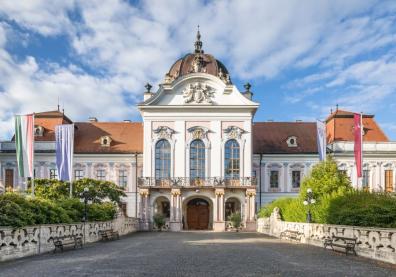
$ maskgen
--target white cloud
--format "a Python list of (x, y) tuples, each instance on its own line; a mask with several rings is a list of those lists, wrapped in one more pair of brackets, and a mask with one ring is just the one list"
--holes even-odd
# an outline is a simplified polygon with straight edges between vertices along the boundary
[[(41, 61), (32, 56), (19, 61), (4, 49), (13, 34), (9, 27), (0, 26), (0, 132), (10, 130), (9, 120), (14, 112), (27, 112), (51, 109), (56, 103), (59, 94), (66, 105), (67, 112), (73, 118), (80, 119), (101, 111), (97, 115), (106, 119), (123, 119), (134, 112), (133, 104), (141, 100), (144, 85), (147, 81), (158, 83), (174, 61), (184, 53), (192, 51), (196, 25), (200, 24), (203, 36), (204, 50), (223, 60), (231, 72), (231, 77), (242, 79), (273, 78), (290, 69), (296, 70), (318, 66), (318, 71), (304, 76), (285, 86), (288, 90), (295, 88), (295, 94), (286, 95), (287, 102), (297, 103), (307, 98), (311, 111), (324, 107), (310, 98), (326, 89), (336, 90), (327, 106), (339, 101), (347, 105), (362, 98), (363, 92), (380, 100), (393, 93), (395, 88), (393, 80), (394, 62), (388, 57), (357, 62), (353, 60), (357, 56), (389, 45), (396, 40), (393, 29), (395, 19), (391, 11), (396, 11), (396, 7), (391, 0), (376, 6), (376, 1), (345, 0), (305, 1), (303, 5), (300, 0), (280, 1), (220, 1), (150, 0), (134, 5), (122, 0), (92, 1), (77, 0), (61, 1), (30, 0), (26, 1), (1, 1), (0, 6), (0, 16), (10, 24), (17, 24), (26, 32), (32, 31), (45, 36), (66, 35), (71, 51), (70, 55), (81, 63), (82, 67), (70, 62), (63, 66), (57, 61)], [(339, 86), (343, 86), (350, 91), (340, 95)], [(351, 81), (355, 83), (355, 87), (348, 86)], [(374, 92), (381, 88), (381, 94)], [(364, 90), (361, 85), (368, 85)]]

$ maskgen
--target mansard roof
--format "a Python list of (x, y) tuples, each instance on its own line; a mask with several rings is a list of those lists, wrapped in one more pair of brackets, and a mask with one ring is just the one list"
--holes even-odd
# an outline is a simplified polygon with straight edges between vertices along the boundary
[[(252, 141), (253, 145), (253, 153), (256, 154), (317, 154), (316, 126), (316, 122), (255, 122), (252, 127), (253, 133)], [(296, 146), (289, 147), (288, 139), (294, 137), (296, 140)]]

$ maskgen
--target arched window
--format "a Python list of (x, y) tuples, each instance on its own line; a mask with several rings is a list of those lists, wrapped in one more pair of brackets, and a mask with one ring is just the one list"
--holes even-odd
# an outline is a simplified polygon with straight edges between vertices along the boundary
[(205, 176), (205, 146), (202, 140), (197, 139), (197, 140), (192, 141), (190, 145), (190, 178), (204, 178)]
[(155, 148), (155, 175), (156, 179), (170, 178), (171, 164), (171, 148), (170, 144), (167, 140), (163, 139), (157, 142)]
[(238, 179), (240, 176), (240, 150), (239, 143), (234, 139), (232, 139), (227, 141), (225, 145), (224, 166), (224, 174), (226, 179)]

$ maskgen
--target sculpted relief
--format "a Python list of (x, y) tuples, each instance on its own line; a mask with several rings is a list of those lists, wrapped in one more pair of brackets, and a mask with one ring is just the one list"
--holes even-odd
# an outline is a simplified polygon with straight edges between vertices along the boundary
[(209, 104), (213, 103), (212, 98), (213, 98), (214, 90), (213, 88), (209, 86), (204, 83), (198, 83), (200, 82), (188, 85), (188, 87), (184, 89), (183, 94), (185, 104), (186, 103), (199, 103), (197, 104), (204, 103)]

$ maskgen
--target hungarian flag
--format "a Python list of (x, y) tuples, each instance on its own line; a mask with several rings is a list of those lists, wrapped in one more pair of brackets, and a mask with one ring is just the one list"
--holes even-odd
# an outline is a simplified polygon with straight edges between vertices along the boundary
[(15, 137), (16, 151), (18, 167), (19, 177), (34, 177), (33, 163), (34, 147), (34, 117), (32, 113), (28, 115), (15, 115)]
[(354, 116), (354, 153), (356, 165), (357, 172), (357, 176), (358, 178), (362, 177), (362, 156), (363, 136), (362, 115), (363, 114), (359, 114), (355, 113)]

